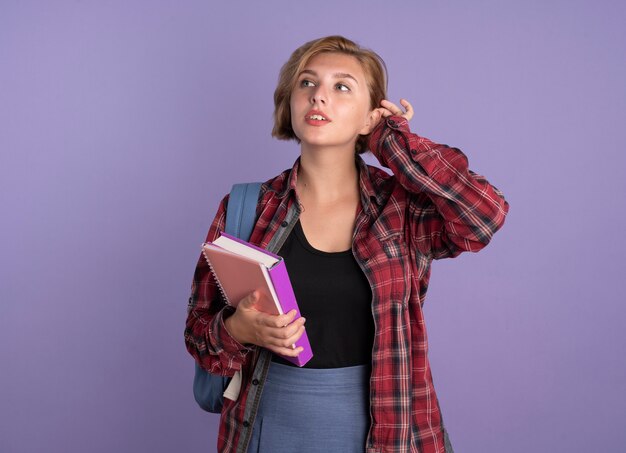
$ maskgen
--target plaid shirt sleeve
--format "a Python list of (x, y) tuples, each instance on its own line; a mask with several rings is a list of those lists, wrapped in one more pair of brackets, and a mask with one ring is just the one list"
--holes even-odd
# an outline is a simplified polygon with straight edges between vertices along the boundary
[[(226, 305), (221, 295), (217, 284), (203, 255), (201, 254), (196, 267), (192, 284), (191, 296), (189, 300), (188, 314), (184, 336), (187, 349), (203, 368), (214, 374), (231, 376), (240, 369), (248, 353), (252, 349), (237, 342), (227, 331), (224, 324), (225, 318), (234, 312), (234, 308)], [(228, 196), (220, 203), (217, 214), (210, 228), (206, 238), (207, 242), (215, 240), (224, 229)]]
[(407, 120), (400, 116), (391, 116), (382, 121), (370, 135), (370, 149), (382, 165), (392, 170), (397, 180), (410, 194), (409, 211), (412, 241), (421, 253), (436, 259), (456, 256), (464, 251), (476, 252), (486, 246), (495, 232), (503, 225), (509, 206), (500, 191), (488, 183), (486, 179), (469, 170), (467, 157), (458, 149), (436, 143), (410, 132)]

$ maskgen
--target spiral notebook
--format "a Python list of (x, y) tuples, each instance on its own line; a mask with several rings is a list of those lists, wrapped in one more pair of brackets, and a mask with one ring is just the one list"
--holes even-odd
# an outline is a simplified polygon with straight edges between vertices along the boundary
[[(239, 301), (255, 290), (259, 291), (260, 295), (256, 308), (260, 311), (270, 314), (283, 314), (295, 309), (297, 313), (295, 319), (301, 316), (284, 261), (281, 257), (228, 234), (222, 233), (215, 241), (202, 244), (202, 251), (211, 269), (222, 294), (228, 304), (236, 306)], [(296, 357), (282, 357), (298, 366), (304, 366), (313, 356), (306, 330), (293, 347), (303, 347), (303, 351)]]

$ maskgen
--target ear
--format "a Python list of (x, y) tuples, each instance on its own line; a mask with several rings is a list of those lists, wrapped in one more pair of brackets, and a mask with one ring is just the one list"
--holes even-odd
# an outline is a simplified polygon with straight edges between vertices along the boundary
[(368, 113), (365, 124), (359, 132), (360, 135), (367, 135), (371, 133), (373, 129), (377, 126), (381, 118), (381, 113), (379, 109), (373, 109)]

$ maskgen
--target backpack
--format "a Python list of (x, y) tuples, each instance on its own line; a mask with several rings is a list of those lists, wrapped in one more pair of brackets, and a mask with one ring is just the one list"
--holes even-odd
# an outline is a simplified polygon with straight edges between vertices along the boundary
[[(229, 197), (226, 218), (225, 232), (236, 237), (247, 241), (250, 237), (255, 224), (256, 210), (261, 183), (244, 183), (233, 185)], [(223, 407), (224, 393), (232, 378), (224, 376), (212, 374), (200, 367), (196, 360), (193, 387), (194, 397), (199, 406), (207, 412), (220, 413)]]

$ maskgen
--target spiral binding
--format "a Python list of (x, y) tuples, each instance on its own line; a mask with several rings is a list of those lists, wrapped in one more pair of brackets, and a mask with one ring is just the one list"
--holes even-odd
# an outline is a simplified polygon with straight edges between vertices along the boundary
[(208, 243), (203, 243), (202, 249), (202, 253), (206, 260), (212, 274), (217, 284), (219, 290), (222, 296), (222, 297), (226, 304), (232, 306), (232, 305), (226, 294), (222, 285), (218, 277), (208, 256), (207, 255), (204, 247)]

